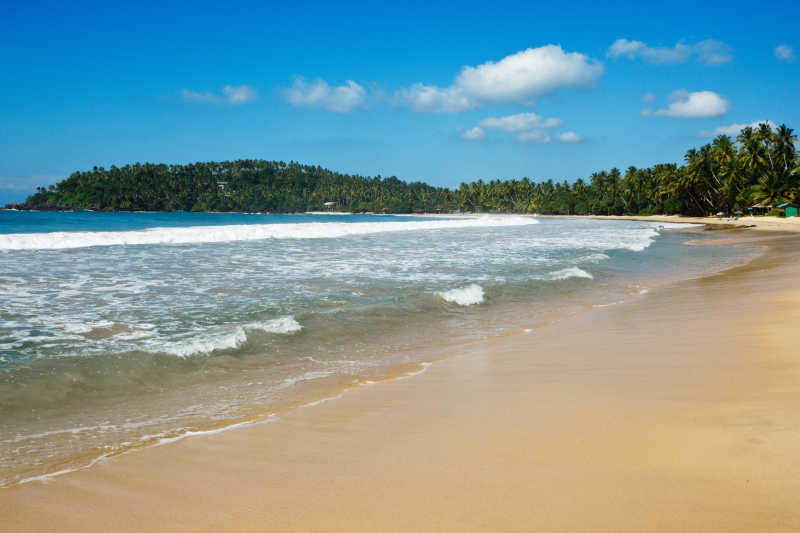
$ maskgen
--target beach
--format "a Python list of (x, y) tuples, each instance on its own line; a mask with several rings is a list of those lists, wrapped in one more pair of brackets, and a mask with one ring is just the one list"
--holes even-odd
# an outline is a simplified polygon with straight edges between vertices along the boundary
[(763, 242), (766, 252), (748, 264), (713, 275), (671, 283), (616, 305), (596, 306), (532, 331), (518, 330), (443, 349), (443, 357), (409, 375), (348, 390), (339, 396), (249, 426), (135, 451), (51, 480), (13, 486), (0, 491), (0, 523), (3, 531), (699, 531), (796, 531), (800, 529), (800, 358), (793, 340), (800, 315), (800, 292), (795, 287), (799, 242), (797, 235), (774, 235)]
[(646, 216), (626, 215), (611, 215), (607, 216), (599, 215), (592, 215), (588, 216), (577, 216), (573, 218), (586, 218), (600, 220), (625, 220), (673, 223), (687, 223), (708, 225), (712, 228), (743, 229), (755, 229), (760, 231), (789, 232), (800, 231), (800, 217), (751, 216), (733, 217), (726, 216), (722, 217), (711, 216), (707, 217), (694, 217), (679, 215), (650, 215)]

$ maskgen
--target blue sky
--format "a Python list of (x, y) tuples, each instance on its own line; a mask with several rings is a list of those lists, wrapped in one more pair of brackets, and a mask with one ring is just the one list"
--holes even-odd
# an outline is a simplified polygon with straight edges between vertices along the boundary
[(735, 126), (765, 120), (800, 128), (800, 41), (796, 29), (800, 8), (796, 2), (773, 2), (769, 5), (735, 2), (620, 3), (610, 8), (597, 3), (465, 2), (356, 3), (150, 2), (123, 4), (78, 1), (74, 3), (2, 3), (0, 12), (0, 202), (22, 199), (37, 186), (56, 182), (75, 170), (145, 161), (173, 163), (244, 158), (292, 160), (365, 175), (378, 174), (448, 186), (479, 178), (577, 179), (604, 168), (680, 161), (687, 148), (708, 142), (715, 131), (735, 132)]

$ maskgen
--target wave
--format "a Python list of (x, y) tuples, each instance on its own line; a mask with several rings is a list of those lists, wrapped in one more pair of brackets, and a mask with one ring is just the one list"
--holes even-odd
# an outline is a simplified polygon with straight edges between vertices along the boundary
[(593, 275), (577, 267), (570, 267), (558, 271), (552, 272), (549, 274), (547, 279), (552, 280), (564, 280), (572, 278), (576, 278), (593, 279)]
[(420, 221), (386, 222), (343, 222), (230, 225), (220, 226), (163, 227), (126, 231), (81, 231), (0, 235), (0, 250), (30, 250), (63, 249), (103, 246), (207, 243), (272, 239), (296, 239), (335, 238), (385, 232), (516, 226), (539, 224), (533, 217), (507, 216), (482, 216), (478, 217), (461, 217), (453, 219), (433, 219)]
[(300, 331), (304, 327), (292, 316), (286, 316), (264, 322), (255, 322), (247, 324), (243, 327), (246, 329), (257, 329), (268, 333), (285, 334), (292, 334)]
[(482, 287), (476, 284), (472, 284), (467, 286), (437, 293), (440, 296), (446, 301), (463, 306), (468, 306), (482, 303), (484, 300), (484, 292)]
[(149, 351), (161, 353), (166, 353), (180, 357), (187, 357), (195, 355), (208, 354), (218, 351), (237, 349), (247, 342), (247, 330), (259, 330), (267, 333), (282, 334), (292, 334), (301, 330), (302, 326), (291, 315), (263, 322), (254, 322), (237, 326), (231, 331), (213, 333), (170, 344), (160, 346)]
[(583, 263), (596, 264), (609, 259), (610, 257), (603, 253), (595, 253), (579, 258), (577, 262)]

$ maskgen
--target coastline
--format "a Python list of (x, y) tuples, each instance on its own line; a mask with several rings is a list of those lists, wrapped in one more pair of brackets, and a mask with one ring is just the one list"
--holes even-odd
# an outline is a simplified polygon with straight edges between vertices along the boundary
[[(289, 413), (278, 422), (148, 449), (61, 477), (50, 485), (33, 483), (0, 491), (0, 519), (16, 531), (167, 530), (311, 531), (500, 530), (595, 530), (636, 531), (793, 530), (799, 527), (797, 465), (790, 461), (799, 437), (784, 432), (797, 418), (797, 358), (779, 340), (791, 338), (800, 293), (783, 291), (795, 274), (796, 238), (765, 239), (769, 252), (748, 265), (705, 278), (680, 282), (625, 304), (581, 314), (530, 335), (523, 333), (473, 343), (461, 353), (437, 362), (422, 375), (352, 390), (336, 401)], [(765, 309), (762, 314), (739, 312), (743, 308)]]
[(646, 216), (620, 215), (535, 215), (544, 218), (556, 217), (573, 218), (581, 218), (603, 220), (622, 220), (652, 222), (702, 224), (711, 226), (715, 229), (749, 229), (761, 231), (794, 232), (800, 232), (800, 217), (771, 217), (763, 216), (757, 217), (747, 216), (734, 219), (727, 217), (691, 217), (679, 215), (652, 215)]

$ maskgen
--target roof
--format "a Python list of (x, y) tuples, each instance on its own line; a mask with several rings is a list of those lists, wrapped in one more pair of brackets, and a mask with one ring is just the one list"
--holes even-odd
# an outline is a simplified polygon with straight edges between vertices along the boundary
[(799, 204), (792, 202), (786, 202), (776, 206), (777, 208), (781, 208), (792, 207), (800, 208), (800, 204)]
[(774, 207), (770, 204), (765, 203), (767, 202), (760, 202), (750, 207), (753, 208), (770, 208)]

